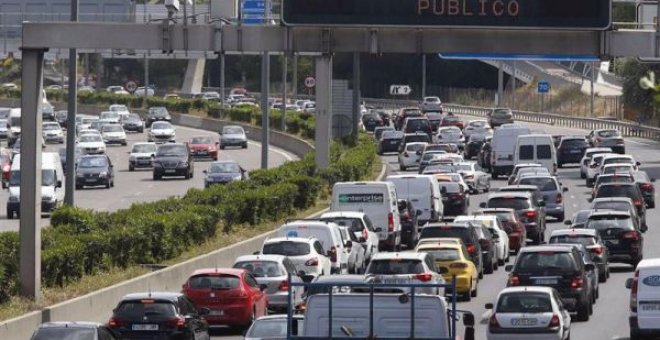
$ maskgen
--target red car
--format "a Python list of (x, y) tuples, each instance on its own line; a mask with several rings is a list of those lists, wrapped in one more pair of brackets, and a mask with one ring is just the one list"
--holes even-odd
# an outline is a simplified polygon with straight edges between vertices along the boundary
[(197, 137), (192, 137), (188, 144), (191, 154), (196, 158), (209, 158), (214, 160), (218, 160), (218, 150), (219, 142), (214, 142), (212, 138), (208, 136), (195, 136)]
[(264, 288), (259, 285), (253, 275), (244, 269), (222, 268), (211, 268), (196, 270), (182, 287), (182, 293), (195, 303), (198, 309), (208, 308), (211, 312), (204, 317), (210, 325), (222, 325), (242, 327), (249, 327), (255, 319), (267, 314), (268, 303)]
[(463, 130), (464, 126), (463, 120), (462, 122), (459, 117), (452, 114), (447, 114), (449, 115), (444, 116), (441, 121), (440, 123), (440, 127), (453, 126), (455, 126)]
[(1, 149), (3, 150), (0, 150), (0, 166), (2, 169), (2, 177), (3, 189), (8, 182), (9, 182), (11, 171), (11, 167), (12, 161), (11, 152), (5, 149)]

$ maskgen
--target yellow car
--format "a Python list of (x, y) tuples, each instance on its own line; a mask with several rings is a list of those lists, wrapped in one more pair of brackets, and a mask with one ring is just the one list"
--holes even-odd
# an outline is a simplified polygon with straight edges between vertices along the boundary
[(458, 244), (447, 242), (443, 242), (434, 244), (430, 242), (420, 245), (416, 250), (419, 252), (427, 252), (433, 256), (440, 272), (447, 283), (451, 282), (453, 276), (456, 276), (456, 285), (457, 295), (462, 296), (466, 301), (470, 301), (472, 297), (476, 297), (478, 290), (478, 271), (473, 263), (465, 246), (462, 242)]

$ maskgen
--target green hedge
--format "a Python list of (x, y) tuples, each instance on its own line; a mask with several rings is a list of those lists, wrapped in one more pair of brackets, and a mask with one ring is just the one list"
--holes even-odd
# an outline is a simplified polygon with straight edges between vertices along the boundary
[[(124, 268), (140, 264), (153, 264), (175, 258), (191, 247), (200, 244), (222, 232), (231, 232), (234, 225), (255, 225), (265, 222), (277, 221), (314, 205), (322, 192), (340, 180), (360, 180), (368, 176), (376, 159), (374, 144), (364, 138), (357, 146), (348, 149), (334, 142), (331, 148), (332, 165), (323, 171), (317, 171), (312, 153), (300, 161), (288, 162), (277, 168), (253, 170), (248, 180), (202, 189), (192, 188), (181, 198), (173, 197), (153, 202), (134, 204), (129, 208), (110, 213), (100, 212), (65, 206), (57, 209), (51, 216), (51, 227), (42, 230), (42, 282), (47, 287), (60, 286), (78, 280), (83, 276), (112, 268)], [(0, 234), (0, 302), (5, 302), (18, 291), (18, 255), (19, 251), (18, 232), (5, 232)]]

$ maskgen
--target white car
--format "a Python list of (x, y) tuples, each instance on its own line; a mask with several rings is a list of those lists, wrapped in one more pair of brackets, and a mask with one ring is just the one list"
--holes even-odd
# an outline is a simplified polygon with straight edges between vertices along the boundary
[(594, 183), (596, 175), (600, 173), (600, 168), (602, 164), (603, 158), (607, 155), (615, 155), (617, 154), (603, 153), (598, 154), (594, 154), (591, 159), (588, 168), (587, 166), (586, 181), (586, 187), (592, 187)]
[(148, 141), (151, 142), (161, 143), (166, 142), (175, 142), (176, 132), (174, 126), (170, 123), (166, 121), (157, 121), (153, 122), (148, 133)]
[(79, 134), (81, 130), (86, 130), (90, 129), (92, 123), (99, 120), (95, 117), (85, 117), (80, 119), (80, 122), (76, 124), (76, 133)]
[(353, 232), (365, 249), (365, 255), (367, 262), (378, 252), (379, 244), (379, 240), (377, 232), (374, 227), (372, 222), (364, 212), (337, 211), (335, 212), (329, 212), (325, 213), (320, 216), (321, 220), (333, 222), (341, 227), (343, 226), (350, 227), (350, 230)]
[(612, 149), (608, 147), (606, 148), (587, 148), (583, 157), (580, 162), (580, 174), (582, 179), (585, 179), (587, 176), (587, 170), (591, 161), (592, 157), (596, 154), (607, 153), (612, 153)]
[(421, 105), (421, 110), (424, 111), (441, 111), (442, 109), (442, 103), (439, 97), (435, 96), (427, 96), (429, 97), (424, 97), (422, 102)]
[(340, 225), (339, 229), (344, 243), (344, 247), (348, 254), (348, 266), (347, 270), (349, 274), (360, 274), (364, 273), (366, 265), (365, 249), (351, 230), (347, 227), (341, 227)]
[(460, 173), (440, 173), (442, 174), (438, 174), (434, 175), (437, 181), (440, 182), (447, 182), (456, 183), (460, 185), (463, 189), (466, 194), (470, 192), (470, 189), (463, 177)]
[(109, 106), (109, 111), (117, 112), (120, 116), (120, 120), (122, 120), (130, 115), (130, 111), (126, 105), (118, 104), (114, 104)]
[(132, 147), (129, 156), (129, 171), (133, 171), (137, 168), (150, 168), (154, 165), (152, 163), (157, 150), (157, 145), (154, 143), (144, 142), (140, 142), (132, 145)]
[(120, 124), (105, 124), (101, 129), (101, 134), (103, 139), (106, 144), (120, 144), (123, 146), (127, 146), (127, 141), (126, 134), (123, 128)]
[(559, 294), (554, 288), (538, 286), (529, 286), (527, 287), (511, 287), (503, 289), (498, 295), (495, 305), (487, 303), (486, 308), (492, 311), (490, 316), (486, 335), (488, 340), (508, 340), (523, 339), (546, 340), (570, 340), (571, 320), (569, 312), (563, 307)]
[(421, 152), (428, 143), (422, 142), (412, 142), (407, 144), (406, 144), (402, 151), (398, 156), (399, 167), (401, 171), (406, 171), (409, 167), (418, 167), (421, 157)]
[(314, 238), (282, 237), (278, 237), (265, 240), (260, 254), (269, 255), (283, 255), (288, 257), (293, 263), (298, 273), (315, 278), (319, 276), (331, 274), (331, 265), (330, 260), (327, 256), (327, 251), (324, 250), (319, 240)]
[(43, 138), (46, 143), (52, 142), (59, 143), (64, 143), (64, 134), (62, 129), (58, 122), (43, 122), (42, 125), (42, 134)]
[(106, 150), (106, 146), (103, 139), (100, 135), (88, 134), (84, 134), (86, 135), (79, 136), (77, 142), (77, 146), (81, 148), (82, 151), (86, 154), (103, 154)]
[(109, 86), (106, 88), (107, 92), (118, 95), (130, 95), (130, 93), (129, 92), (125, 90), (123, 86), (115, 85), (117, 86)]
[(624, 155), (618, 154), (607, 154), (603, 159), (602, 163), (600, 167), (602, 174), (602, 168), (609, 164), (630, 164), (634, 170), (632, 171), (637, 171), (640, 164), (640, 162), (637, 162), (633, 156), (625, 154)]
[(470, 120), (467, 124), (463, 131), (466, 140), (468, 140), (472, 134), (480, 134), (485, 135), (491, 132), (492, 135), (492, 130), (487, 120)]
[(510, 247), (508, 235), (502, 226), (499, 219), (494, 215), (473, 215), (471, 216), (459, 216), (455, 218), (454, 222), (471, 222), (476, 225), (480, 224), (486, 227), (493, 235), (496, 251), (496, 256), (499, 265), (504, 265), (504, 263), (509, 261), (510, 257)]
[(621, 163), (614, 163), (610, 164), (606, 164), (602, 166), (600, 171), (599, 176), (603, 175), (614, 174), (631, 174), (635, 172), (635, 166), (631, 164)]
[(101, 136), (101, 134), (98, 130), (92, 129), (85, 129), (83, 130), (82, 130), (78, 133), (78, 137), (80, 137), (84, 135), (94, 135)]
[(463, 151), (465, 138), (460, 128), (453, 126), (448, 127), (440, 127), (437, 132), (436, 139), (437, 143), (444, 143), (455, 144), (459, 149)]
[[(145, 94), (145, 88), (143, 87), (138, 87), (134, 93), (135, 96), (144, 96)], [(147, 92), (147, 96), (154, 96), (155, 92), (154, 89), (150, 88), (148, 88)]]
[(472, 192), (473, 193), (477, 194), (481, 192), (488, 192), (490, 189), (490, 176), (483, 171), (481, 169), (476, 163), (472, 162), (463, 162), (455, 164), (457, 171), (462, 175), (464, 180), (469, 187)]
[[(380, 252), (372, 258), (366, 270), (366, 278), (368, 282), (391, 284), (446, 284), (445, 280), (439, 272), (435, 260), (431, 254), (424, 252)], [(415, 292), (418, 293), (434, 295), (440, 295), (444, 294), (444, 289), (437, 287), (432, 286), (416, 288)], [(409, 288), (402, 287), (401, 290), (405, 292), (409, 291)]]
[(120, 122), (120, 115), (118, 112), (114, 111), (105, 111), (100, 113), (99, 119), (101, 122), (108, 123), (115, 123), (119, 124)]

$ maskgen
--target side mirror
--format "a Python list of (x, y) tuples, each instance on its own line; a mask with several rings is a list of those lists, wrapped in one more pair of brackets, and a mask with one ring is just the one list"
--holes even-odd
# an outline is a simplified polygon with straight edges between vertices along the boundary
[(625, 288), (627, 289), (631, 289), (632, 287), (633, 282), (633, 278), (628, 278), (625, 282)]
[(564, 226), (565, 225), (569, 226), (573, 224), (572, 223), (570, 220), (565, 220), (564, 222)]
[(513, 268), (513, 265), (506, 265), (505, 267), (505, 271), (507, 272), (511, 272)]
[(416, 212), (416, 216), (421, 216), (423, 212), (421, 211), (423, 210), (417, 210)]
[(486, 309), (490, 310), (494, 308), (494, 307), (493, 303), (486, 303), (485, 305), (485, 309)]
[(562, 190), (562, 192), (568, 192), (569, 190), (569, 188), (567, 187), (563, 187)]
[(641, 164), (638, 160), (636, 163), (637, 166), (640, 166)]
[(374, 229), (374, 232), (381, 232), (384, 230), (380, 227), (378, 227)]
[(62, 186), (62, 182), (63, 181), (59, 180), (58, 179), (56, 187), (59, 188), (63, 187)]
[(486, 202), (481, 202), (479, 205), (480, 208), (486, 208), (487, 206)]
[(475, 323), (475, 319), (473, 314), (468, 312), (467, 312), (463, 314), (463, 325), (467, 327), (473, 327)]
[(546, 205), (545, 201), (540, 201), (539, 203), (539, 207), (545, 207)]
[(201, 171), (205, 174), (207, 174), (207, 170), (205, 170)]
[(361, 244), (362, 243), (366, 242), (366, 239), (363, 237), (359, 237), (358, 240)]
[(199, 314), (201, 316), (205, 316), (210, 314), (210, 309), (205, 307), (201, 308), (200, 307)]
[(266, 284), (260, 284), (259, 287), (262, 292), (266, 290), (268, 287), (268, 285)]
[(595, 265), (591, 263), (589, 263), (585, 265), (585, 269), (588, 271), (594, 271), (595, 269)]

